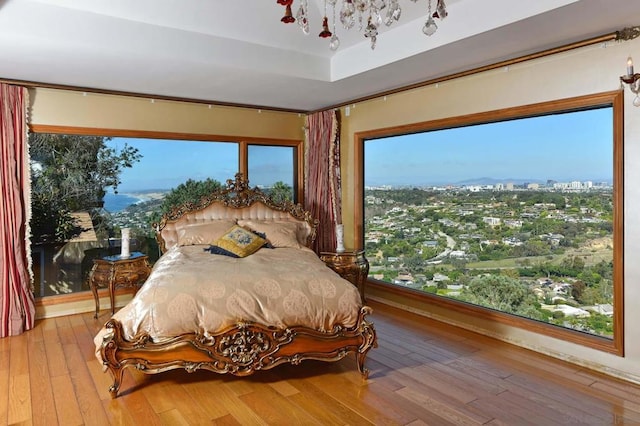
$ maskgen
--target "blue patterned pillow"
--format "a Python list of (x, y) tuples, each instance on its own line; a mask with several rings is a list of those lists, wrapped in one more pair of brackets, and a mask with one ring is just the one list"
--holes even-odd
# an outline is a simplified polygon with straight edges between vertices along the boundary
[(204, 251), (208, 251), (212, 254), (215, 254), (238, 258), (239, 256), (220, 247), (213, 245), (209, 247), (204, 249)]
[(262, 248), (266, 248), (273, 249), (275, 248), (272, 243), (268, 240), (265, 233), (255, 231), (251, 231), (262, 238), (266, 241)]

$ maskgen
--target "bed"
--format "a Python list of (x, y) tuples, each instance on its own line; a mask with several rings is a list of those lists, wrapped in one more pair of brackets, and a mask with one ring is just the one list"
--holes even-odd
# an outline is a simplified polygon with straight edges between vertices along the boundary
[(258, 188), (250, 188), (240, 173), (223, 188), (195, 203), (189, 203), (174, 209), (155, 225), (158, 242), (163, 254), (155, 264), (149, 278), (129, 303), (111, 317), (95, 337), (96, 357), (113, 376), (114, 381), (109, 390), (112, 398), (117, 398), (125, 368), (132, 367), (149, 374), (181, 368), (189, 372), (208, 370), (218, 373), (245, 376), (286, 363), (297, 365), (305, 360), (339, 361), (349, 354), (355, 354), (358, 371), (367, 379), (368, 371), (364, 364), (368, 350), (377, 345), (375, 329), (367, 317), (372, 310), (364, 305), (357, 288), (328, 268), (310, 248), (316, 234), (317, 222), (300, 205), (285, 201), (276, 203)]

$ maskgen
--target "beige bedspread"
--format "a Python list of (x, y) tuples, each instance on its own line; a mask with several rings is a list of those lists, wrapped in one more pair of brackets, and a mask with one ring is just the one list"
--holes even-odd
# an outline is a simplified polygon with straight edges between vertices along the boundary
[[(356, 324), (361, 301), (356, 287), (333, 272), (309, 249), (280, 248), (272, 249), (263, 248), (244, 259), (211, 254), (203, 249), (208, 246), (196, 245), (171, 248), (155, 265), (149, 278), (129, 304), (112, 316), (122, 323), (126, 337), (131, 338), (141, 332), (149, 333), (155, 341), (185, 333), (197, 332), (206, 335), (241, 321), (249, 321), (282, 327), (304, 326), (323, 331), (332, 330), (335, 325), (352, 326)], [(108, 331), (104, 329), (95, 337), (96, 349), (100, 348), (104, 335)]]

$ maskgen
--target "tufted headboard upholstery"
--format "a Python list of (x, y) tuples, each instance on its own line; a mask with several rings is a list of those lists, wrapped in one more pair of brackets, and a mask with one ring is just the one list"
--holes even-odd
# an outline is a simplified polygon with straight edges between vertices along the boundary
[(178, 244), (179, 230), (197, 224), (213, 223), (217, 221), (242, 220), (265, 221), (291, 221), (297, 224), (297, 239), (309, 248), (316, 237), (317, 220), (311, 217), (310, 213), (304, 210), (300, 204), (294, 204), (289, 201), (276, 203), (265, 194), (257, 188), (249, 188), (247, 181), (243, 180), (241, 174), (237, 174), (235, 181), (227, 180), (227, 187), (204, 198), (197, 203), (188, 203), (174, 209), (163, 217), (159, 224), (155, 224), (160, 249), (164, 252)]

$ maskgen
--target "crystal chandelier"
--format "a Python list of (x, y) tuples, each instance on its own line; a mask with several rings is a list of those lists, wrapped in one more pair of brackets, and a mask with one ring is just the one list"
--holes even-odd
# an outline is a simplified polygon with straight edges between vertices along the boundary
[[(401, 13), (400, 0), (324, 0), (324, 15), (322, 19), (322, 30), (318, 37), (329, 39), (329, 48), (334, 51), (338, 49), (340, 41), (336, 33), (336, 24), (338, 20), (342, 27), (348, 30), (357, 27), (371, 43), (371, 49), (375, 49), (378, 33), (378, 29), (383, 23), (387, 26), (391, 26), (394, 22), (400, 19)], [(297, 23), (305, 35), (309, 34), (308, 5), (308, 0), (298, 0), (298, 6), (295, 18), (292, 12), (294, 0), (277, 0), (278, 4), (285, 6), (285, 14), (280, 21), (284, 23)], [(433, 35), (438, 28), (434, 18), (442, 20), (448, 16), (444, 0), (435, 0), (435, 8), (432, 12), (432, 0), (427, 0), (427, 19), (422, 29), (423, 33), (428, 36)], [(332, 12), (331, 29), (329, 25), (328, 11), (330, 7)], [(419, 0), (410, 0), (416, 2)]]

